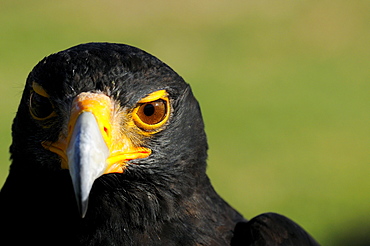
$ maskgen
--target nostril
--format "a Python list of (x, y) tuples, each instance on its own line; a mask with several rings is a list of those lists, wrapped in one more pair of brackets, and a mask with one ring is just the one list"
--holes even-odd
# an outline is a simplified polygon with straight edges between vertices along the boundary
[(104, 131), (109, 138), (109, 132), (107, 127), (104, 127)]

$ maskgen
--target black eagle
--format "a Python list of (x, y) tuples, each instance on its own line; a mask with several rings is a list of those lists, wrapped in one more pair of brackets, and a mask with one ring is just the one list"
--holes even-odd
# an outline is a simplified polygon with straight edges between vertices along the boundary
[(262, 214), (248, 221), (220, 197), (214, 190), (206, 173), (207, 141), (200, 109), (189, 85), (168, 66), (153, 56), (137, 48), (122, 44), (100, 43), (89, 43), (76, 46), (49, 56), (40, 61), (29, 74), (12, 129), (13, 140), (10, 149), (12, 162), (8, 178), (0, 193), (0, 229), (2, 245), (319, 245), (302, 228), (284, 216), (272, 213)]

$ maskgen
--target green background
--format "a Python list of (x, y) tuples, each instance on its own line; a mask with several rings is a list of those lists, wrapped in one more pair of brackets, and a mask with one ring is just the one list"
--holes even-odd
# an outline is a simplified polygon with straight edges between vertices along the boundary
[(369, 92), (370, 66), (370, 1), (284, 1), (198, 0), (184, 1), (146, 0), (130, 1), (108, 0), (71, 0), (57, 1), (35, 0), (30, 1), (0, 0), (0, 108), (1, 112), (0, 131), (0, 187), (5, 180), (10, 165), (8, 150), (11, 140), (11, 124), (18, 105), (25, 80), (32, 67), (45, 56), (83, 42), (100, 41), (126, 43), (144, 49), (168, 64), (190, 84), (201, 105), (210, 146), (208, 173), (217, 191), (232, 205), (249, 218), (263, 212), (274, 211), (286, 215), (299, 223), (324, 245), (341, 245), (352, 234), (361, 235), (370, 232)]

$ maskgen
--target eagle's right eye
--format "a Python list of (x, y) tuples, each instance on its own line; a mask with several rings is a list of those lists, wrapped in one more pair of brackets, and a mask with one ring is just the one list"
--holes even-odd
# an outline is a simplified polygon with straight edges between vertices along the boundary
[(43, 120), (48, 118), (52, 116), (54, 111), (54, 109), (49, 99), (49, 98), (40, 95), (34, 91), (31, 94), (30, 98), (29, 107), (32, 117), (38, 120)]

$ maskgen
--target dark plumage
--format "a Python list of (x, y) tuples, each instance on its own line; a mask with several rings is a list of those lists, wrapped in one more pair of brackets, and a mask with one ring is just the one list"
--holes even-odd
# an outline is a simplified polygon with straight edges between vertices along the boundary
[[(221, 198), (214, 190), (206, 174), (207, 142), (199, 106), (188, 84), (168, 66), (144, 51), (127, 45), (103, 43), (90, 43), (73, 47), (45, 58), (37, 64), (28, 77), (18, 111), (13, 124), (13, 141), (10, 149), (12, 162), (9, 175), (0, 195), (1, 241), (13, 245), (53, 245), (57, 244), (74, 245), (279, 245), (316, 245), (315, 241), (295, 223), (284, 217), (276, 214), (265, 214), (248, 221)], [(92, 144), (99, 149), (109, 147), (103, 152), (111, 157), (116, 150), (125, 150), (114, 170), (101, 169), (91, 182), (92, 188), (84, 185), (84, 175), (91, 175), (90, 166), (84, 172), (84, 161), (96, 154), (84, 154), (84, 148)], [(80, 96), (82, 101), (91, 96), (96, 101), (107, 100), (108, 126), (94, 110), (79, 110), (75, 119), (76, 101)], [(97, 126), (104, 139), (85, 143), (82, 132), (85, 128), (85, 120), (87, 125)], [(135, 157), (127, 157), (126, 152), (134, 152)], [(95, 117), (90, 118), (85, 111), (91, 112)], [(105, 162), (99, 164), (105, 168), (110, 165)], [(84, 199), (84, 194), (88, 194), (88, 200)], [(91, 169), (95, 170), (95, 163)]]

